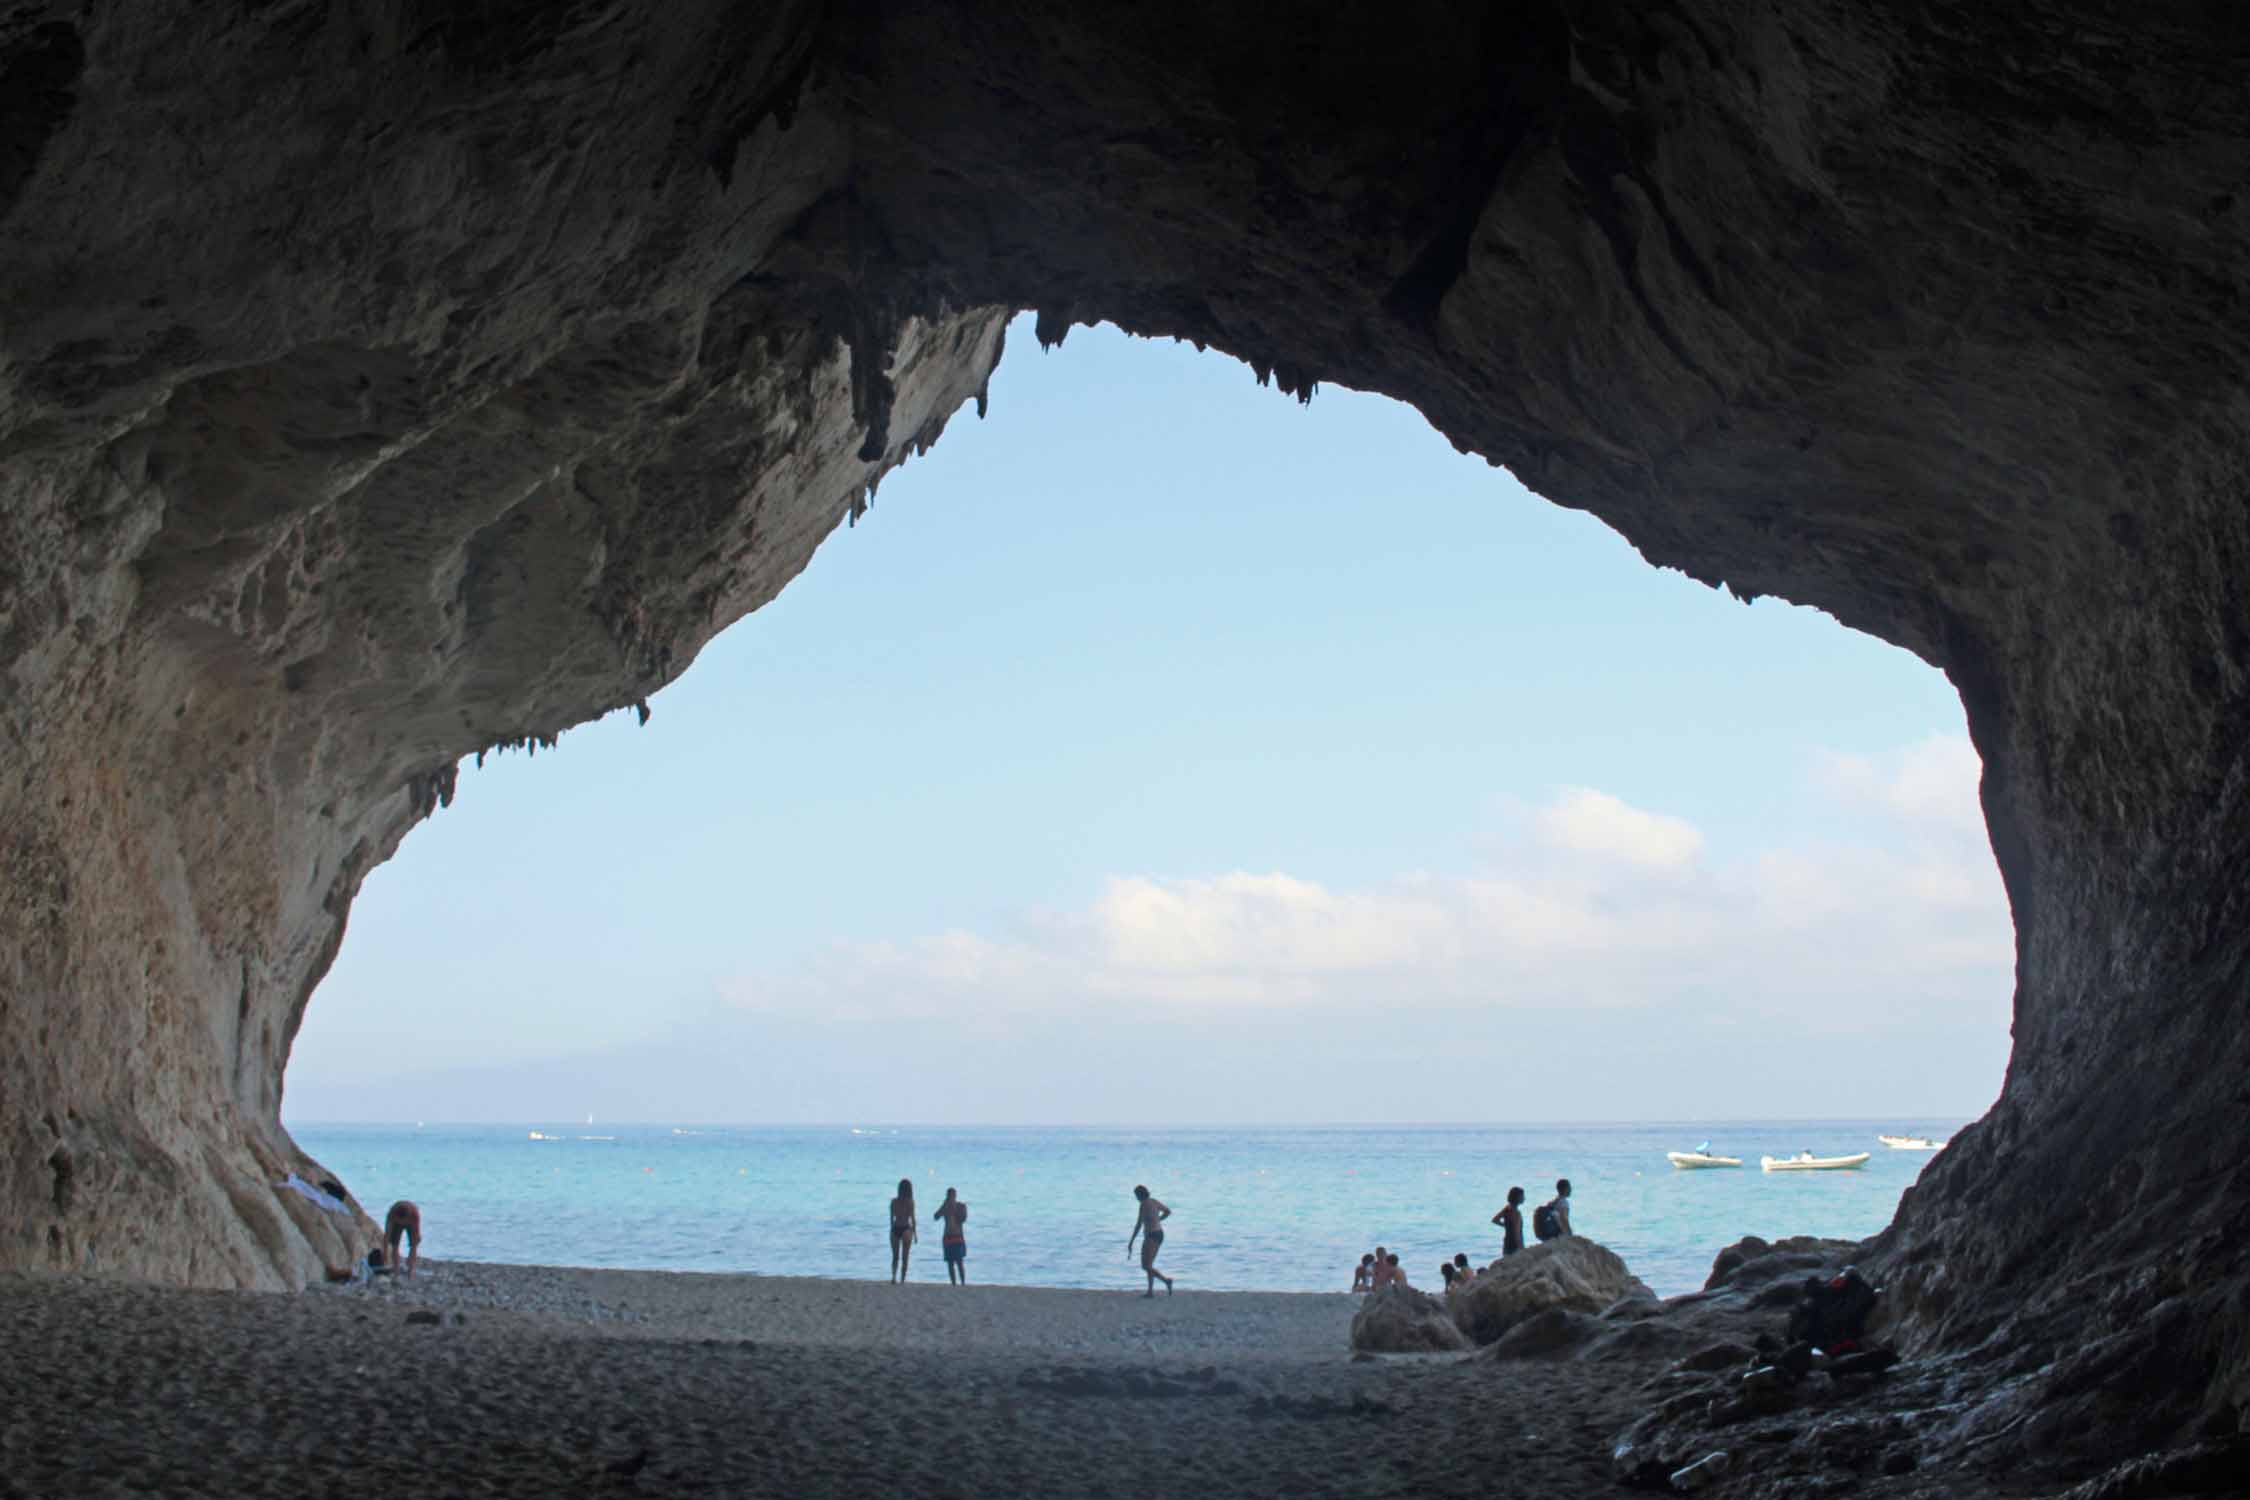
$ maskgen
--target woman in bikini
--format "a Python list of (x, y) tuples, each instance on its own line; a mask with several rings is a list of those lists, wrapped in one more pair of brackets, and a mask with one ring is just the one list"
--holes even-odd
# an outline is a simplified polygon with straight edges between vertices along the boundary
[(1164, 1238), (1161, 1223), (1171, 1215), (1169, 1208), (1151, 1195), (1147, 1186), (1136, 1186), (1134, 1192), (1138, 1205), (1136, 1224), (1127, 1244), (1127, 1254), (1131, 1256), (1135, 1238), (1142, 1239), (1141, 1263), (1148, 1279), (1145, 1297), (1153, 1297), (1153, 1287), (1157, 1280), (1164, 1280), (1169, 1295), (1173, 1289), (1173, 1279), (1155, 1269), (1155, 1262)]
[(891, 1281), (899, 1284), (906, 1278), (911, 1250), (916, 1238), (916, 1210), (911, 1179), (901, 1179), (898, 1185), (898, 1194), (889, 1204), (890, 1222), (889, 1238), (891, 1257)]
[(1520, 1185), (1510, 1188), (1503, 1208), (1493, 1216), (1492, 1222), (1503, 1228), (1503, 1257), (1519, 1253), (1524, 1247), (1524, 1225), (1521, 1207), (1526, 1195)]

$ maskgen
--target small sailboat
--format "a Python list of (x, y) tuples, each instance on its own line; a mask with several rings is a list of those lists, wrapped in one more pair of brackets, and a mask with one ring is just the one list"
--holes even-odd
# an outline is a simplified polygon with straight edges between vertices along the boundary
[(1667, 1156), (1673, 1167), (1681, 1169), (1726, 1168), (1739, 1168), (1742, 1164), (1740, 1159), (1711, 1153), (1710, 1142), (1706, 1139), (1694, 1151), (1682, 1152), (1668, 1152)]
[(1879, 1142), (1892, 1149), (1934, 1151), (1943, 1149), (1949, 1143), (1943, 1139), (1934, 1140), (1926, 1137), (1883, 1134), (1879, 1134), (1877, 1138)]
[(1851, 1170), (1863, 1167), (1870, 1158), (1870, 1152), (1833, 1157), (1816, 1157), (1808, 1149), (1794, 1157), (1782, 1158), (1766, 1156), (1761, 1159), (1763, 1168), (1766, 1172), (1789, 1171)]

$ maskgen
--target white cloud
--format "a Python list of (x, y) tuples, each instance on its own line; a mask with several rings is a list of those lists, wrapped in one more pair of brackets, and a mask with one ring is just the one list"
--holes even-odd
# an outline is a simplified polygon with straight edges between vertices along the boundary
[(1973, 834), (1980, 842), (1986, 836), (1978, 793), (1982, 763), (1966, 735), (1935, 735), (1887, 756), (1828, 752), (1821, 757), (1821, 770), (1828, 785), (1850, 801), (1875, 808), (1908, 822)]
[(1963, 741), (1932, 740), (1888, 756), (1826, 756), (1814, 787), (1878, 819), (1856, 842), (1805, 837), (1716, 858), (1695, 826), (1587, 788), (1568, 788), (1520, 817), (1525, 836), (1506, 844), (1486, 870), (1336, 886), (1280, 872), (1114, 877), (1082, 908), (1026, 921), (1007, 936), (954, 931), (907, 940), (834, 945), (795, 969), (744, 976), (725, 986), (727, 999), (754, 1010), (852, 1018), (931, 1016), (1000, 1022), (1027, 1016), (1092, 1016), (1150, 1004), (1207, 1014), (1302, 1010), (1319, 1023), (1588, 1008), (1659, 1013), (1688, 1004), (1705, 1016), (1750, 1022), (1778, 1018), (1833, 1029), (1982, 1008), (2005, 1017), (2014, 945), (2003, 895), (1975, 809), (1976, 758)]
[(1587, 788), (1568, 788), (1535, 817), (1539, 835), (1556, 848), (1651, 869), (1675, 869), (1692, 863), (1702, 846), (1702, 834), (1684, 819), (1635, 809), (1614, 796)]

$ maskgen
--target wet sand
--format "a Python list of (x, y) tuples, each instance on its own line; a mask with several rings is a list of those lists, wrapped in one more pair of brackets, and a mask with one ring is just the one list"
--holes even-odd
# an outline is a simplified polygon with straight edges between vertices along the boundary
[[(430, 1496), (902, 1494), (1004, 1500), (1033, 1496), (1621, 1495), (1607, 1467), (1610, 1438), (1642, 1408), (1673, 1355), (1654, 1348), (1645, 1362), (1497, 1361), (1485, 1355), (1354, 1360), (1347, 1345), (1355, 1299), (1339, 1294), (1094, 1292), (424, 1262), (421, 1276), (289, 1295), (181, 1291), (50, 1276), (0, 1275), (0, 1496), (188, 1495), (297, 1497), (408, 1486)], [(1925, 1483), (1855, 1485), (1853, 1494), (1961, 1494)]]

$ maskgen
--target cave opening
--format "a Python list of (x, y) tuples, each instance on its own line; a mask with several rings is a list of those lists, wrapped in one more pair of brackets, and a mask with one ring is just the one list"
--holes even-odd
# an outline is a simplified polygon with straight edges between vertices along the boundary
[[(1949, 685), (1911, 655), (1779, 600), (1744, 603), (1644, 561), (1596, 519), (1541, 501), (1386, 398), (1328, 388), (1300, 406), (1224, 356), (1090, 326), (1043, 352), (1024, 317), (993, 384), (990, 414), (899, 473), (779, 599), (722, 636), (649, 706), (570, 731), (555, 750), (463, 763), (457, 796), (372, 876), (295, 1044), (283, 1119), (315, 1157), (346, 1171), (338, 1121), (1097, 1124), (1149, 1115), (1183, 1125), (1845, 1118), (1949, 1130), (1988, 1105), (2005, 1065), (2013, 938), (1976, 798), (1977, 763)], [(1857, 1230), (1889, 1222), (1897, 1183)]]

